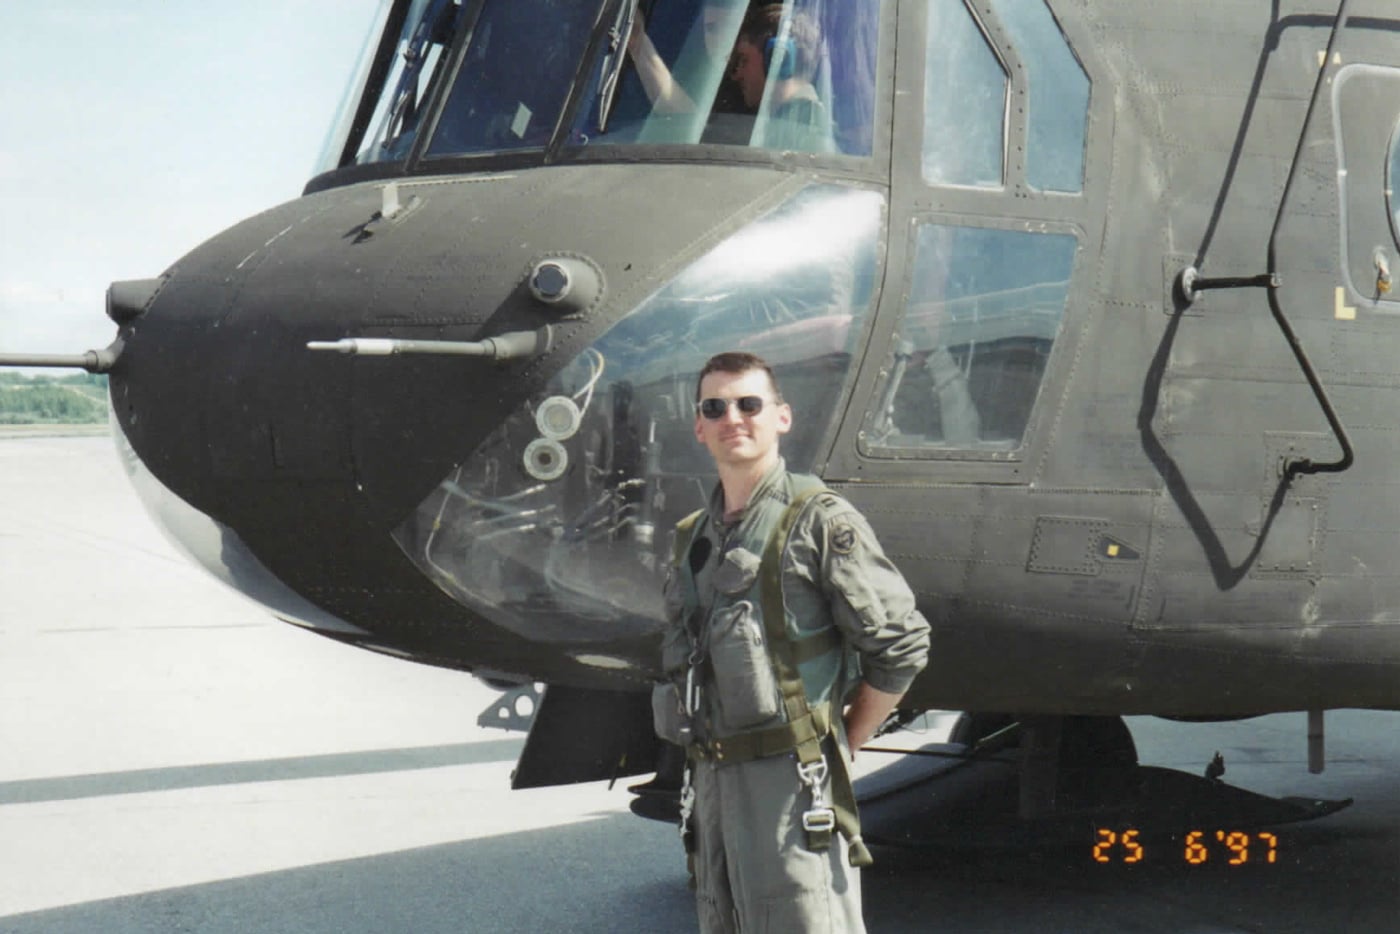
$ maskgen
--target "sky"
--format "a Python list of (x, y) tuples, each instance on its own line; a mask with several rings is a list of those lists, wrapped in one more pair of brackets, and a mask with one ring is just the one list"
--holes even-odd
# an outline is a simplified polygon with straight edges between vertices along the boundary
[(296, 197), (314, 169), (381, 0), (44, 0), (40, 3), (0, 0), (0, 35), (6, 36), (6, 54), (0, 57), (0, 353), (78, 353), (110, 344), (116, 328), (103, 312), (106, 288), (113, 280), (154, 278), (195, 246), (244, 217)]

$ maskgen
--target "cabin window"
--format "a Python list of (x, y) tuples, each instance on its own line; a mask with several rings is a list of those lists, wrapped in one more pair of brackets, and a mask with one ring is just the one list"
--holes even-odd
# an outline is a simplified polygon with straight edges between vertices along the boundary
[[(1396, 195), (1397, 185), (1400, 185), (1400, 124), (1397, 124), (1395, 132), (1391, 139), (1385, 186), (1386, 195), (1392, 235), (1397, 245), (1400, 246), (1400, 199)], [(1400, 270), (1391, 270), (1392, 277), (1400, 276)]]
[[(1331, 83), (1337, 165), (1335, 174), (1342, 228), (1339, 258), (1351, 299), (1347, 304), (1364, 303), (1365, 307), (1393, 312), (1397, 298), (1396, 278), (1400, 271), (1396, 248), (1400, 243), (1400, 202), (1394, 193), (1400, 174), (1400, 127), (1396, 127), (1400, 106), (1400, 68), (1359, 63), (1341, 66)], [(1347, 314), (1340, 303), (1336, 315)]]
[(1070, 233), (1044, 233), (926, 223), (919, 226), (905, 308), (884, 369), (884, 377), (860, 437), (863, 452), (873, 455), (947, 451), (1012, 452), (1021, 446), (1063, 317), (1078, 240)]
[(1025, 65), (1029, 92), (1026, 161), (1026, 181), (1032, 187), (1040, 190), (1076, 193), (1082, 191), (1089, 96), (1088, 78), (1051, 13), (1041, 0), (993, 0), (992, 7), (1010, 35), (1016, 51)]
[(1007, 72), (963, 3), (934, 2), (928, 4), (929, 49), (925, 68), (923, 178), (930, 184), (1000, 188), (1003, 178), (1008, 82)]
[(742, 0), (641, 0), (633, 22), (619, 25), (631, 38), (624, 58), (610, 63), (605, 54), (590, 104), (580, 112), (570, 141), (583, 145), (624, 144), (717, 144), (806, 153), (868, 156), (872, 149), (880, 0), (801, 0), (750, 7)]

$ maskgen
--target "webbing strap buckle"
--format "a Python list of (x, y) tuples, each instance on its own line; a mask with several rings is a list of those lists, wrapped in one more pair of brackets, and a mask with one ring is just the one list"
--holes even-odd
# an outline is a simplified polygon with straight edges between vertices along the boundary
[(831, 833), (836, 826), (834, 809), (824, 807), (815, 807), (804, 812), (802, 816), (802, 825), (805, 832), (812, 833)]
[(829, 846), (830, 836), (836, 825), (834, 810), (826, 805), (824, 798), (823, 784), (828, 774), (828, 766), (824, 755), (815, 761), (806, 763), (798, 762), (797, 769), (800, 779), (810, 792), (812, 807), (802, 813), (802, 827), (809, 835), (809, 848), (816, 850), (824, 849)]

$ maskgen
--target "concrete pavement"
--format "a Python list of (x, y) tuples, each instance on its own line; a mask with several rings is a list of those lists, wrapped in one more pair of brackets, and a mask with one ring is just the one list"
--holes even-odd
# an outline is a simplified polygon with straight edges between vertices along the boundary
[[(385, 932), (694, 931), (695, 921), (674, 830), (629, 815), (626, 790), (598, 784), (523, 792), (507, 790), (521, 735), (477, 728), (474, 719), (496, 693), (470, 677), (350, 649), (277, 621), (178, 557), (149, 523), (122, 475), (109, 439), (92, 437), (0, 437), (0, 932)], [(1389, 930), (1400, 908), (1400, 720), (1388, 713), (1334, 712), (1328, 714), (1328, 770), (1319, 777), (1306, 772), (1305, 720), (1300, 713), (1211, 726), (1132, 720), (1142, 761), (1198, 772), (1217, 748), (1226, 755), (1227, 781), (1264, 793), (1357, 798), (1354, 807), (1318, 822), (1281, 828), (1278, 863), (1229, 867), (1220, 854), (1201, 867), (1156, 848), (1141, 865), (1096, 864), (1088, 851), (949, 853), (880, 852), (864, 886), (870, 931), (1288, 932)]]

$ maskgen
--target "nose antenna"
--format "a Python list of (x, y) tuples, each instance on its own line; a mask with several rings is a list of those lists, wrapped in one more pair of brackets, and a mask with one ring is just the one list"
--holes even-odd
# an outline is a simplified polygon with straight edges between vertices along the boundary
[(123, 341), (119, 338), (107, 347), (100, 350), (89, 350), (82, 354), (0, 354), (0, 367), (24, 367), (81, 369), (94, 374), (105, 374), (112, 370), (120, 356), (123, 348)]

